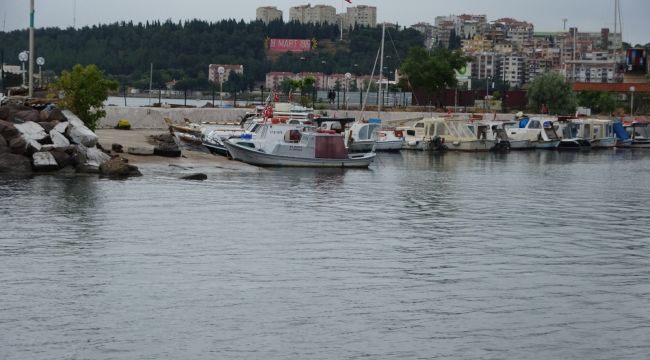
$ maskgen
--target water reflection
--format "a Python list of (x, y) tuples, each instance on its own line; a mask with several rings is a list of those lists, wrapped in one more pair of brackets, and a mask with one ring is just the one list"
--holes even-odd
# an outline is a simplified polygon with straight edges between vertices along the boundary
[(636, 152), (557, 153), (532, 151), (503, 154), (434, 154), (419, 152), (381, 154), (370, 170), (310, 169), (270, 169), (252, 174), (227, 173), (202, 183), (190, 183), (164, 177), (146, 177), (120, 182), (88, 178), (39, 177), (16, 182), (1, 181), (3, 228), (0, 250), (0, 351), (4, 359), (81, 357), (88, 358), (204, 358), (382, 358), (530, 358), (641, 359), (650, 353), (648, 295), (650, 272), (647, 235), (650, 231), (648, 210), (650, 158)]

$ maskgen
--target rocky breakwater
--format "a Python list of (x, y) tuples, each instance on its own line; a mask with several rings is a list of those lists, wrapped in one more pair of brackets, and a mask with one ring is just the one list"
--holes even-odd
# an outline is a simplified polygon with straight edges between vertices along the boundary
[[(113, 178), (127, 176), (140, 175), (139, 171), (133, 166), (122, 166), (124, 160), (118, 158), (113, 160), (109, 152), (105, 152), (98, 144), (98, 137), (75, 115), (71, 112), (66, 110), (62, 111), (51, 104), (41, 110), (18, 104), (10, 104), (0, 107), (0, 174), (13, 174), (22, 175), (36, 173), (66, 172), (100, 174)], [(118, 165), (108, 166), (101, 166), (111, 162)]]

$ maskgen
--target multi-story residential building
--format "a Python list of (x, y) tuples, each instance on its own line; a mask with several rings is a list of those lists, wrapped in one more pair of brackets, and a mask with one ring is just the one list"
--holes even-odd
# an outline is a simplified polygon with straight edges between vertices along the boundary
[(265, 88), (270, 89), (279, 89), (283, 81), (288, 80), (294, 80), (297, 75), (291, 72), (271, 72), (266, 74)]
[(455, 30), (455, 26), (454, 22), (450, 21), (443, 21), (438, 23), (438, 19), (436, 19), (436, 36), (435, 36), (437, 40), (438, 46), (445, 48), (449, 48), (450, 43), (451, 35), (456, 33)]
[(476, 54), (472, 63), (472, 78), (483, 79), (497, 77), (499, 69), (501, 55), (494, 53), (487, 53)]
[(435, 34), (436, 28), (429, 23), (421, 22), (410, 26), (414, 29), (421, 33), (425, 36), (425, 46), (428, 50), (436, 45), (436, 39)]
[(527, 58), (525, 61), (525, 83), (529, 83), (537, 76), (549, 71), (553, 70), (553, 62), (551, 59), (541, 58)]
[(300, 23), (306, 24), (310, 23), (315, 24), (337, 24), (337, 16), (335, 8), (333, 6), (323, 5), (316, 5), (312, 7), (312, 6), (308, 4), (306, 5), (298, 6), (290, 8), (290, 14), (289, 21), (296, 21)]
[(510, 55), (508, 56), (504, 56), (501, 61), (501, 72), (500, 78), (505, 79), (505, 82), (509, 84), (512, 87), (518, 87), (522, 86), (525, 80), (525, 60), (523, 56), (515, 55)]
[(342, 15), (344, 27), (351, 28), (355, 26), (374, 27), (377, 25), (377, 9), (375, 6), (360, 5), (353, 7), (348, 7), (346, 13)]
[(256, 20), (264, 22), (265, 24), (269, 24), (271, 21), (282, 20), (283, 15), (282, 11), (277, 9), (277, 7), (273, 6), (267, 6), (263, 7), (258, 7), (256, 10)]
[[(229, 78), (231, 73), (235, 73), (243, 76), (244, 70), (244, 66), (239, 64), (210, 64), (209, 67), (208, 80), (217, 83), (221, 81), (227, 82)], [(224, 71), (223, 78), (221, 79), (218, 72), (219, 67), (223, 67)]]
[(494, 47), (491, 41), (479, 35), (477, 35), (471, 39), (467, 40), (463, 40), (461, 41), (463, 52), (467, 55), (473, 55), (481, 53), (490, 52), (494, 50)]

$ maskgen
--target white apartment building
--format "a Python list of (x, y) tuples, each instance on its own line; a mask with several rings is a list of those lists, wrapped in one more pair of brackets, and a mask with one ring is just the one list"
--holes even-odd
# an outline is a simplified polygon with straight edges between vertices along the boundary
[(344, 26), (348, 28), (354, 27), (355, 25), (367, 27), (376, 27), (377, 23), (377, 9), (375, 6), (359, 5), (354, 7), (348, 7), (346, 12), (343, 16)]
[(258, 7), (256, 10), (256, 20), (264, 22), (266, 24), (270, 23), (271, 21), (280, 20), (282, 19), (283, 15), (282, 11), (277, 9), (277, 7), (273, 6), (266, 6), (264, 7)]
[(524, 57), (516, 55), (511, 55), (507, 56), (504, 56), (501, 61), (501, 71), (502, 69), (501, 78), (504, 79), (512, 87), (520, 87), (524, 83), (525, 79), (525, 61)]
[(289, 21), (296, 21), (303, 24), (337, 24), (337, 16), (335, 8), (333, 6), (323, 5), (315, 5), (313, 7), (309, 4), (289, 8), (290, 12)]

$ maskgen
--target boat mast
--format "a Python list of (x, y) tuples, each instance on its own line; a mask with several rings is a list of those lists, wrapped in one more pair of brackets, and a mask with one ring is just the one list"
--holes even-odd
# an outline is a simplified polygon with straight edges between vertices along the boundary
[(385, 32), (385, 23), (386, 22), (382, 23), (382, 34), (380, 56), (379, 82), (378, 101), (378, 117), (380, 117), (381, 112), (382, 100), (384, 99), (379, 98), (382, 94), (383, 71), (384, 55)]

